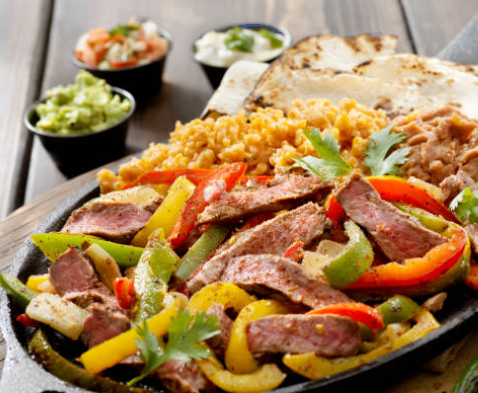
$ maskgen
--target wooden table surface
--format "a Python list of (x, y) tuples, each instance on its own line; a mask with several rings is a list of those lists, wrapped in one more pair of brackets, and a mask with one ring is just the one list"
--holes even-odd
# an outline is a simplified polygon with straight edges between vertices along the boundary
[[(434, 55), (451, 40), (478, 11), (478, 2), (474, 0), (256, 0), (128, 0), (84, 0), (80, 2), (73, 0), (0, 0), (0, 14), (6, 16), (0, 27), (0, 142), (0, 225), (0, 270), (6, 271), (22, 241), (37, 227), (41, 220), (65, 198), (94, 177), (95, 170), (69, 181), (60, 173), (39, 141), (31, 137), (21, 123), (25, 108), (52, 86), (71, 83), (77, 70), (71, 63), (70, 56), (76, 41), (81, 34), (91, 28), (103, 25), (109, 27), (126, 20), (133, 14), (150, 18), (173, 35), (173, 49), (167, 60), (162, 91), (148, 102), (140, 105), (131, 122), (127, 143), (130, 150), (137, 151), (146, 148), (151, 141), (165, 141), (176, 120), (185, 122), (198, 116), (213, 92), (200, 68), (190, 57), (191, 42), (201, 33), (212, 28), (230, 24), (259, 21), (286, 27), (292, 34), (294, 41), (311, 34), (330, 33), (344, 35), (383, 32), (399, 36), (398, 51)], [(478, 349), (478, 338), (472, 340), (477, 346), (467, 346), (445, 377), (421, 373), (386, 392), (449, 391), (453, 379)], [(0, 370), (6, 353), (3, 340), (0, 344)]]

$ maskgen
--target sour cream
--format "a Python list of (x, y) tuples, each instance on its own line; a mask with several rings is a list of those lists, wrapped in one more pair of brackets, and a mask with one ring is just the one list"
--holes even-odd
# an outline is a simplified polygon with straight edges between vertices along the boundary
[(284, 50), (287, 44), (284, 40), (284, 36), (281, 34), (274, 33), (277, 38), (283, 41), (283, 45), (278, 48), (273, 48), (269, 39), (263, 36), (259, 33), (250, 29), (244, 29), (243, 33), (254, 38), (254, 42), (250, 52), (234, 51), (227, 48), (225, 41), (230, 32), (228, 31), (224, 32), (210, 31), (197, 40), (195, 44), (195, 59), (200, 62), (217, 67), (227, 67), (239, 60), (262, 61), (267, 61), (280, 55)]

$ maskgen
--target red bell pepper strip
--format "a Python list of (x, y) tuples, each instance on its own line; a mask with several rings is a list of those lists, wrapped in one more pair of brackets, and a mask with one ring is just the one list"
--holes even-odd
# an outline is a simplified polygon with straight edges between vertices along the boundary
[(210, 173), (196, 188), (193, 194), (187, 202), (168, 240), (170, 246), (174, 249), (181, 245), (187, 238), (195, 226), (198, 216), (208, 204), (205, 197), (204, 193), (207, 187), (212, 186), (221, 181), (225, 183), (225, 190), (229, 191), (238, 184), (241, 178), (244, 174), (247, 167), (246, 163), (233, 163)]
[(379, 311), (374, 308), (363, 303), (355, 302), (349, 303), (340, 303), (334, 304), (310, 311), (306, 315), (311, 315), (332, 314), (350, 317), (356, 321), (362, 323), (376, 333), (384, 327), (383, 316)]
[(114, 292), (120, 306), (125, 309), (130, 309), (135, 295), (134, 284), (134, 280), (127, 278), (116, 278), (113, 284)]
[[(160, 170), (146, 172), (133, 181), (123, 186), (122, 190), (128, 189), (138, 185), (147, 184), (172, 184), (179, 176), (185, 176), (190, 181), (197, 186), (200, 183), (209, 175), (215, 171), (208, 169), (196, 169), (182, 168), (184, 169)], [(274, 176), (254, 176), (251, 177), (263, 185)], [(242, 176), (240, 183), (245, 184), (252, 178), (248, 176)]]
[(40, 323), (38, 321), (31, 319), (28, 315), (24, 314), (20, 314), (16, 319), (17, 321), (27, 327), (37, 328), (40, 327)]
[(470, 266), (470, 271), (468, 276), (465, 281), (465, 284), (474, 290), (478, 290), (478, 265), (476, 262), (472, 262)]
[(295, 239), (291, 246), (284, 252), (283, 256), (290, 259), (294, 261), (299, 261), (302, 257), (304, 254), (304, 252), (303, 248), (304, 244), (301, 240), (297, 239)]
[(458, 226), (453, 226), (453, 234), (449, 242), (437, 246), (430, 250), (424, 257), (407, 259), (403, 263), (391, 262), (376, 266), (370, 267), (357, 281), (343, 289), (365, 289), (389, 287), (405, 287), (420, 284), (436, 278), (454, 266), (460, 259), (465, 249), (467, 239), (467, 235), (464, 229)]
[[(424, 189), (411, 184), (404, 179), (398, 177), (388, 176), (382, 176), (378, 177), (368, 177), (367, 179), (384, 200), (391, 202), (404, 202), (429, 212), (436, 215), (441, 216), (448, 221), (458, 223), (457, 219), (449, 209), (442, 203), (434, 198)], [(341, 206), (336, 200), (334, 195), (331, 195), (327, 209), (327, 217), (338, 222), (345, 213)]]

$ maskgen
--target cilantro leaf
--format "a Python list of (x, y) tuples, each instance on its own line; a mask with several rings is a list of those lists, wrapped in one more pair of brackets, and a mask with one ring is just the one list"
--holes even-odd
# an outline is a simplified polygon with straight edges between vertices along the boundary
[(332, 180), (336, 177), (344, 175), (352, 171), (352, 169), (340, 154), (340, 149), (337, 140), (330, 134), (326, 134), (322, 140), (320, 130), (311, 127), (309, 132), (304, 130), (304, 135), (309, 139), (320, 158), (309, 156), (294, 160), (295, 164), (291, 167), (299, 167), (321, 178), (324, 182)]
[(186, 361), (192, 359), (197, 359), (208, 358), (210, 354), (209, 348), (201, 342), (220, 333), (220, 326), (215, 316), (209, 315), (203, 312), (191, 315), (187, 309), (179, 312), (176, 318), (172, 318), (168, 326), (168, 342), (164, 350), (154, 334), (150, 332), (145, 322), (136, 328), (141, 340), (136, 340), (142, 360), (146, 363), (142, 374), (128, 382), (129, 387), (133, 385), (148, 375), (167, 361), (173, 359)]
[(254, 43), (254, 37), (249, 35), (245, 33), (245, 29), (240, 27), (236, 27), (231, 31), (229, 32), (227, 37), (225, 38), (224, 42), (227, 48), (233, 51), (252, 52), (252, 48)]
[(450, 208), (461, 221), (465, 221), (471, 224), (478, 223), (478, 190), (471, 191), (469, 187), (467, 187), (459, 193), (452, 201), (450, 204)]
[(138, 30), (142, 27), (141, 26), (137, 24), (128, 24), (124, 25), (118, 25), (109, 31), (111, 37), (112, 37), (117, 34), (125, 37), (127, 36), (129, 31), (132, 30)]
[(411, 148), (407, 147), (396, 150), (387, 156), (390, 149), (405, 139), (406, 135), (405, 133), (391, 133), (394, 127), (394, 124), (378, 132), (373, 132), (368, 143), (365, 151), (366, 157), (363, 162), (371, 169), (371, 174), (374, 176), (378, 176), (388, 174), (397, 175), (400, 170), (397, 165), (405, 164), (406, 160)]
[(276, 34), (269, 30), (264, 28), (260, 28), (259, 32), (263, 37), (268, 39), (272, 48), (280, 48), (283, 46), (283, 42)]

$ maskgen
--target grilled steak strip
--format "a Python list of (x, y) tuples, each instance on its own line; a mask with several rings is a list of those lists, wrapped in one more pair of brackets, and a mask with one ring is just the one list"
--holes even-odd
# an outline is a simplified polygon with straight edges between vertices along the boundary
[(211, 203), (200, 215), (198, 219), (199, 224), (218, 222), (236, 221), (242, 218), (259, 213), (271, 211), (278, 211), (292, 206), (290, 203), (300, 199), (310, 198), (326, 186), (318, 177), (312, 176), (289, 175), (275, 178), (268, 187), (259, 187), (237, 191), (227, 192), (223, 190), (218, 199)]
[(223, 304), (217, 303), (213, 303), (209, 309), (208, 309), (206, 314), (216, 316), (219, 324), (220, 324), (220, 334), (213, 337), (207, 340), (207, 343), (214, 349), (217, 354), (223, 355), (228, 345), (232, 327), (234, 322), (232, 320), (227, 314)]
[(422, 257), (431, 249), (445, 242), (445, 238), (421, 225), (416, 219), (402, 212), (389, 203), (382, 200), (379, 194), (365, 178), (354, 172), (339, 188), (336, 192), (336, 198), (349, 217), (368, 231), (387, 257), (394, 261), (400, 262), (409, 258)]
[(325, 211), (314, 203), (310, 202), (300, 207), (281, 215), (234, 236), (220, 248), (212, 258), (200, 266), (186, 284), (187, 289), (192, 292), (196, 292), (208, 284), (219, 281), (223, 271), (228, 261), (237, 256), (249, 254), (261, 254), (266, 253), (280, 255), (297, 239), (301, 241), (306, 246), (323, 233), (325, 222)]
[(448, 205), (461, 191), (467, 187), (469, 187), (472, 191), (478, 189), (475, 183), (468, 173), (460, 169), (455, 175), (449, 176), (443, 180), (440, 184), (440, 188), (442, 192), (444, 202)]
[(152, 215), (151, 211), (149, 211), (132, 203), (119, 203), (112, 201), (95, 201), (74, 211), (67, 221), (61, 232), (74, 233), (99, 236), (120, 243), (129, 243), (137, 232), (144, 226)]
[(77, 248), (69, 246), (67, 251), (61, 254), (57, 260), (49, 267), (49, 278), (52, 285), (57, 293), (62, 296), (67, 293), (74, 292), (95, 291), (107, 296), (112, 294), (109, 290), (99, 279), (87, 255)]
[(193, 360), (187, 361), (171, 359), (154, 371), (153, 375), (159, 378), (168, 391), (175, 393), (198, 393), (201, 391), (211, 392), (215, 390), (215, 387), (204, 375), (197, 364)]
[(92, 303), (87, 309), (90, 313), (84, 321), (83, 324), (83, 330), (81, 336), (81, 338), (85, 345), (90, 348), (95, 346), (126, 331), (130, 328), (130, 321), (124, 314), (107, 305), (98, 303)]
[(361, 338), (358, 326), (351, 318), (332, 315), (317, 315), (287, 314), (285, 315), (273, 315), (250, 322), (246, 328), (248, 348), (253, 354), (259, 356), (269, 353), (302, 353), (315, 352), (317, 356), (334, 357), (344, 357), (356, 355), (361, 345)]
[(280, 256), (265, 254), (259, 255), (246, 255), (234, 258), (229, 261), (221, 276), (219, 281), (228, 282), (232, 283), (250, 291), (262, 294), (278, 293), (287, 298), (292, 302), (305, 305), (313, 309), (332, 304), (351, 301), (345, 294), (338, 290), (331, 287), (322, 281), (312, 278), (300, 265)]

